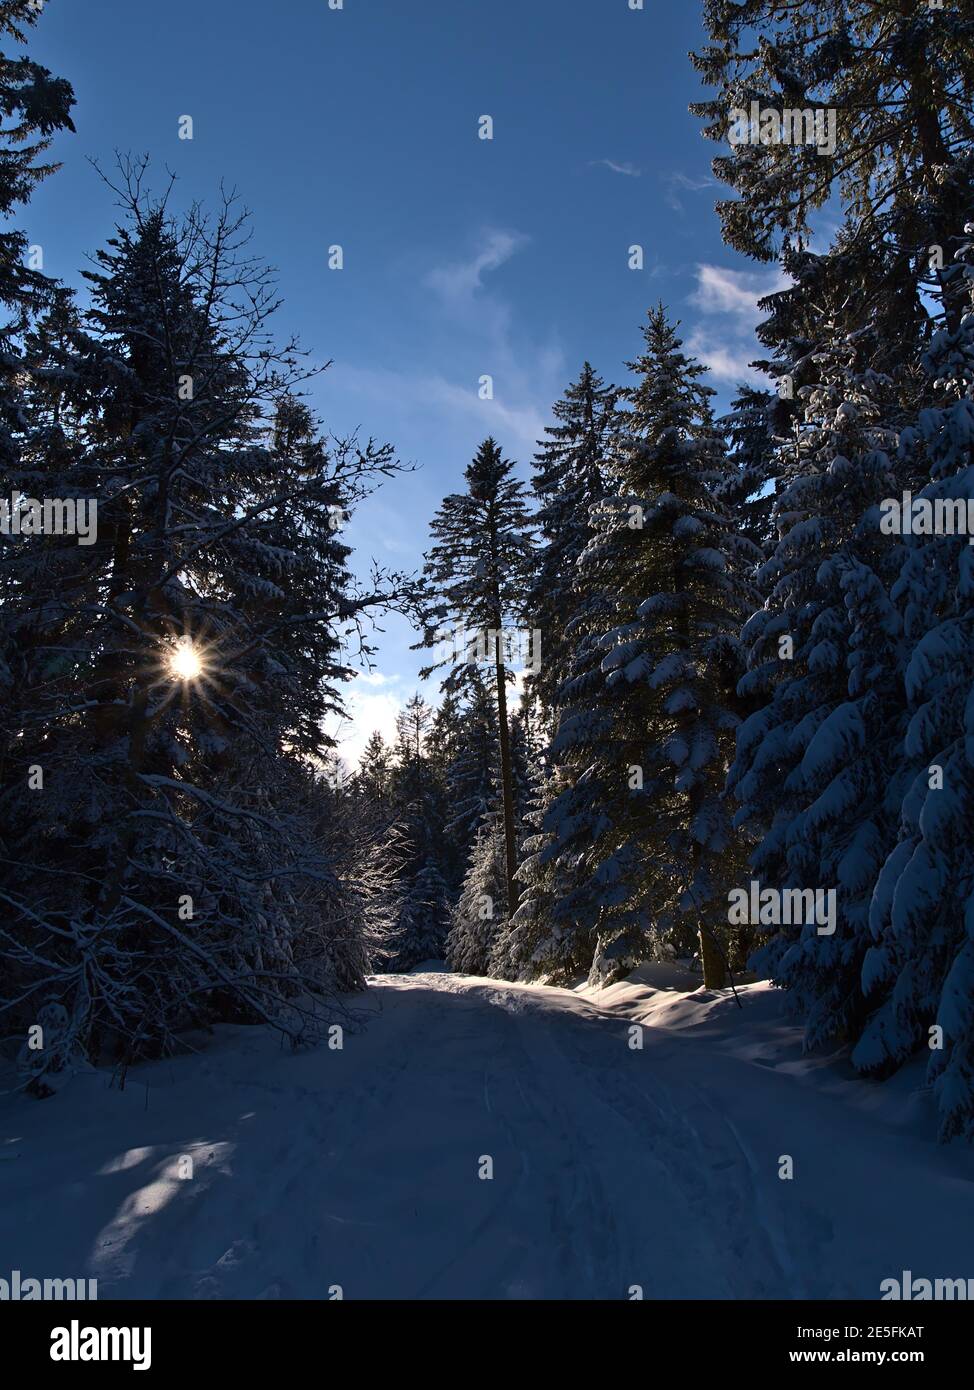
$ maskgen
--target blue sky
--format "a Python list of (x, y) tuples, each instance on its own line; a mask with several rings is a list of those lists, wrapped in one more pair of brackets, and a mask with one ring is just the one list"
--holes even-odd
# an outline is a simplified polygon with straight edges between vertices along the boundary
[[(345, 533), (364, 574), (372, 555), (382, 564), (411, 569), (420, 565), (430, 518), (488, 432), (526, 467), (550, 407), (587, 357), (607, 379), (625, 380), (623, 362), (637, 354), (645, 309), (661, 297), (683, 324), (688, 345), (710, 366), (723, 404), (755, 352), (756, 297), (779, 282), (775, 267), (754, 266), (722, 245), (713, 203), (719, 191), (709, 171), (715, 149), (686, 108), (701, 90), (686, 53), (702, 39), (697, 0), (649, 0), (640, 12), (621, 0), (351, 0), (335, 11), (326, 0), (198, 0), (193, 4), (137, 0), (50, 0), (30, 46), (36, 57), (75, 85), (77, 134), (56, 140), (63, 169), (37, 192), (24, 220), (31, 242), (43, 246), (46, 271), (74, 284), (88, 254), (110, 235), (114, 201), (86, 160), (110, 167), (116, 150), (151, 156), (158, 188), (168, 166), (178, 177), (176, 202), (215, 201), (221, 181), (237, 189), (254, 216), (254, 248), (279, 269), (281, 337), (297, 331), (316, 359), (335, 363), (311, 388), (311, 401), (337, 435), (356, 429), (392, 443), (419, 471), (391, 482), (359, 512)], [(373, 674), (355, 682), (343, 752), (352, 760), (373, 726), (388, 733), (423, 661), (404, 622), (388, 619)], [(644, 270), (628, 269), (628, 247), (644, 247)], [(484, 373), (493, 376), (494, 400), (481, 400), (477, 384)], [(328, 270), (328, 247), (343, 247), (344, 269)], [(482, 115), (494, 119), (494, 140), (477, 138)], [(179, 140), (179, 120), (193, 117), (193, 140)]]

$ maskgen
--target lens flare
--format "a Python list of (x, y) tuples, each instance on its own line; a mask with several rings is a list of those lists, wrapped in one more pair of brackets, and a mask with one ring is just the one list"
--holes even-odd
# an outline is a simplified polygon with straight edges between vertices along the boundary
[(185, 682), (198, 679), (202, 672), (203, 664), (199, 654), (189, 640), (181, 642), (169, 659), (169, 668), (172, 675), (177, 679)]

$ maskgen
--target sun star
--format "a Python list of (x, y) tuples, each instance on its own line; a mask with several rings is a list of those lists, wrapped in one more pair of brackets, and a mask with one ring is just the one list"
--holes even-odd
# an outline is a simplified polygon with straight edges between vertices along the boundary
[(170, 657), (169, 662), (170, 671), (174, 677), (182, 681), (190, 681), (199, 677), (202, 671), (202, 660), (190, 641), (183, 641)]

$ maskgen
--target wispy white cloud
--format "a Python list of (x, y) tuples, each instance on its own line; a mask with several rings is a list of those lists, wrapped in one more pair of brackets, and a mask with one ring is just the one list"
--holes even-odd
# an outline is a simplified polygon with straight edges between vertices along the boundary
[(788, 285), (791, 281), (778, 267), (767, 273), (733, 270), (704, 263), (696, 267), (697, 286), (691, 297), (691, 302), (706, 313), (732, 314), (751, 328), (760, 321), (761, 313), (757, 305), (761, 298)]
[[(415, 362), (360, 366), (338, 362), (328, 372), (325, 385), (346, 410), (350, 401), (361, 400), (362, 418), (373, 418), (378, 404), (391, 435), (402, 448), (403, 441), (416, 440), (424, 450), (433, 445), (432, 458), (456, 447), (469, 455), (487, 433), (496, 436), (512, 457), (529, 458), (550, 419), (550, 404), (563, 389), (565, 368), (563, 349), (553, 337), (541, 342), (524, 338), (511, 307), (490, 282), (491, 275), (531, 243), (530, 237), (514, 229), (486, 228), (474, 240), (469, 255), (439, 263), (420, 277), (424, 287), (432, 292), (427, 301), (429, 354)], [(447, 370), (428, 361), (445, 326), (450, 330), (446, 341), (456, 343), (458, 326), (462, 327), (462, 352), (453, 351)], [(481, 399), (480, 384), (483, 376), (492, 378), (492, 398)], [(383, 543), (392, 552), (400, 548), (391, 528)], [(429, 419), (436, 418), (435, 440), (430, 440)], [(428, 452), (414, 461), (429, 464), (432, 456)]]
[(705, 321), (698, 324), (687, 339), (687, 349), (707, 367), (717, 381), (734, 384), (745, 381), (766, 386), (769, 380), (747, 364), (760, 350), (754, 331), (763, 316), (757, 304), (763, 297), (787, 286), (791, 280), (778, 268), (765, 272), (739, 271), (704, 263), (696, 267), (696, 287), (689, 300), (705, 317)]
[[(426, 408), (434, 408), (468, 429), (473, 423), (481, 434), (493, 433), (521, 457), (532, 452), (549, 417), (549, 407), (563, 387), (564, 355), (558, 342), (527, 342), (519, 332), (511, 306), (490, 283), (489, 276), (531, 244), (531, 238), (514, 228), (486, 228), (481, 231), (469, 256), (432, 268), (422, 282), (433, 291), (435, 304), (452, 324), (464, 326), (467, 361), (475, 363), (469, 382), (458, 380), (452, 367), (449, 376), (431, 370), (401, 373), (401, 389)], [(493, 399), (480, 400), (479, 383), (483, 375), (492, 377)]]
[(431, 269), (423, 282), (436, 292), (445, 305), (454, 309), (466, 307), (472, 302), (478, 291), (484, 288), (484, 275), (497, 269), (508, 261), (521, 249), (529, 243), (530, 238), (519, 232), (500, 229), (489, 229), (482, 234), (479, 248), (469, 258)]
[(436, 412), (438, 435), (441, 439), (455, 431), (471, 436), (493, 434), (502, 439), (507, 449), (522, 456), (532, 452), (550, 416), (532, 394), (529, 380), (508, 349), (501, 344), (501, 350), (484, 353), (485, 367), (491, 367), (495, 392), (493, 400), (481, 400), (474, 377), (468, 385), (448, 380), (439, 373), (398, 371), (380, 368), (362, 368), (339, 364), (332, 368), (332, 384), (347, 396), (353, 393), (370, 400), (381, 399), (385, 408), (401, 419), (426, 417), (427, 426), (431, 412)]
[(717, 180), (709, 176), (692, 177), (677, 171), (663, 176), (663, 180), (666, 191), (664, 195), (667, 205), (676, 211), (681, 212), (685, 211), (685, 207), (679, 192), (695, 193), (720, 186)]
[(768, 386), (768, 378), (747, 364), (750, 350), (742, 356), (741, 352), (714, 342), (709, 335), (698, 329), (691, 333), (686, 342), (687, 351), (708, 369), (715, 381), (733, 385), (745, 382), (757, 386)]
[(637, 178), (641, 176), (641, 169), (629, 161), (620, 161), (604, 158), (604, 159), (589, 161), (590, 165), (606, 167), (615, 173), (629, 177)]

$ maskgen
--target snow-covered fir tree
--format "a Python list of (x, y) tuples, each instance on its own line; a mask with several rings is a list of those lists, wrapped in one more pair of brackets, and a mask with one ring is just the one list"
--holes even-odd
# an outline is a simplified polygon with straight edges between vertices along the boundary
[(894, 465), (898, 413), (896, 383), (873, 365), (884, 344), (869, 316), (869, 301), (849, 300), (848, 285), (870, 269), (841, 234), (830, 254), (787, 259), (797, 284), (777, 311), (781, 336), (787, 312), (795, 313), (790, 365), (795, 381), (794, 440), (782, 439), (774, 467), (778, 484), (772, 516), (780, 539), (756, 578), (767, 599), (743, 629), (749, 668), (739, 690), (754, 707), (742, 726), (728, 785), (741, 804), (736, 823), (757, 839), (750, 866), (763, 886), (833, 891), (838, 895), (835, 932), (825, 936), (815, 921), (774, 933), (754, 963), (792, 991), (793, 1005), (807, 1015), (807, 1044), (852, 1037), (864, 1009), (859, 981), (872, 885), (895, 831), (901, 787), (889, 771), (900, 734), (898, 693), (899, 625), (887, 595), (896, 562), (895, 547), (877, 531), (878, 504), (905, 481)]
[[(0, 0), (0, 113), (0, 217), (6, 223), (30, 198), (33, 191), (57, 167), (42, 160), (55, 132), (74, 129), (70, 113), (75, 103), (70, 82), (54, 75), (25, 52), (12, 57), (7, 48), (12, 42), (24, 48), (39, 17), (39, 8), (28, 0)], [(18, 457), (17, 437), (26, 423), (20, 404), (20, 391), (30, 366), (21, 352), (22, 336), (39, 314), (52, 303), (56, 284), (30, 261), (27, 234), (20, 228), (6, 225), (0, 233), (0, 302), (5, 317), (0, 325), (0, 464), (7, 487)]]
[(441, 821), (431, 817), (429, 804), (419, 796), (406, 804), (373, 851), (369, 872), (372, 895), (371, 916), (376, 941), (372, 957), (373, 969), (401, 974), (424, 960), (443, 959), (450, 912), (449, 892), (437, 860), (435, 840)]
[(583, 582), (599, 597), (594, 611), (614, 609), (614, 621), (588, 633), (575, 675), (564, 684), (562, 714), (552, 750), (558, 794), (545, 810), (541, 841), (531, 840), (533, 882), (515, 922), (524, 921), (531, 965), (560, 973), (582, 960), (596, 978), (607, 978), (645, 955), (653, 939), (693, 931), (699, 942), (708, 984), (724, 982), (724, 907), (719, 894), (730, 840), (728, 818), (719, 796), (737, 716), (733, 689), (739, 665), (737, 635), (749, 598), (745, 575), (755, 549), (734, 533), (731, 516), (717, 502), (714, 489), (726, 467), (710, 414), (711, 390), (700, 381), (704, 369), (687, 357), (662, 307), (649, 313), (642, 355), (629, 365), (638, 382), (622, 394), (628, 407), (612, 444), (611, 471), (615, 489), (594, 512), (598, 530), (579, 559)]
[(456, 734), (451, 757), (443, 770), (447, 808), (446, 832), (454, 849), (462, 878), (479, 831), (495, 802), (500, 779), (500, 754), (497, 727), (496, 701), (481, 667), (473, 667), (466, 675), (463, 696), (457, 696), (454, 712)]
[[(900, 450), (914, 465), (922, 462), (928, 481), (914, 493), (913, 531), (898, 548), (901, 566), (892, 594), (906, 652), (903, 686), (907, 722), (899, 756), (907, 784), (902, 800), (901, 834), (878, 875), (869, 906), (869, 946), (862, 972), (862, 985), (871, 1013), (851, 1055), (856, 1066), (868, 1074), (885, 1076), (918, 1051), (929, 1054), (928, 1076), (938, 1097), (942, 1138), (974, 1133), (974, 869), (970, 832), (974, 814), (974, 665), (970, 636), (974, 610), (974, 555), (966, 531), (974, 485), (974, 224), (970, 223), (945, 275), (946, 293), (954, 303), (924, 356), (931, 400), (912, 428), (901, 433)], [(937, 506), (955, 520), (933, 529)], [(956, 517), (964, 516), (964, 529), (957, 533)]]
[(719, 500), (734, 515), (739, 531), (764, 553), (772, 544), (773, 473), (776, 457), (773, 397), (770, 392), (745, 384), (738, 389), (729, 413), (717, 422), (720, 432), (728, 440), (728, 471), (714, 488)]
[[(812, 139), (774, 138), (768, 128), (713, 159), (713, 171), (737, 196), (717, 203), (725, 240), (736, 249), (762, 262), (777, 258), (781, 238), (807, 240), (816, 211), (837, 195), (856, 223), (858, 246), (876, 266), (889, 257), (886, 273), (871, 282), (872, 308), (888, 353), (897, 360), (910, 353), (917, 325), (925, 318), (917, 270), (928, 271), (931, 248), (945, 249), (966, 219), (974, 159), (974, 19), (969, 7), (910, 4), (892, 8), (861, 0), (822, 4), (820, 0), (706, 0), (703, 17), (711, 41), (691, 58), (713, 95), (690, 108), (706, 120), (706, 136), (725, 145), (734, 111), (750, 111), (751, 101), (773, 114), (813, 108), (823, 114)], [(929, 278), (939, 288), (943, 278), (938, 257)], [(956, 328), (959, 310), (951, 306), (948, 326)]]
[(579, 602), (577, 561), (594, 533), (590, 512), (606, 492), (603, 474), (604, 458), (614, 428), (618, 388), (607, 386), (587, 361), (577, 379), (551, 409), (557, 423), (547, 427), (533, 462), (532, 486), (539, 504), (536, 520), (540, 534), (526, 604), (531, 623), (542, 633), (542, 658), (539, 671), (527, 678), (528, 698), (537, 697), (548, 723), (553, 719), (558, 690), (569, 674), (573, 647), (566, 633)]
[(441, 647), (445, 636), (463, 634), (471, 649), (454, 650), (421, 673), (426, 676), (433, 670), (448, 665), (447, 682), (455, 687), (471, 667), (484, 658), (492, 673), (497, 712), (500, 776), (509, 904), (517, 903), (517, 836), (510, 745), (508, 685), (514, 678), (503, 632), (516, 632), (523, 615), (525, 588), (531, 565), (532, 532), (523, 485), (513, 476), (513, 462), (504, 458), (495, 440), (485, 439), (465, 471), (466, 492), (446, 496), (430, 526), (435, 542), (427, 554), (424, 572), (429, 599), (420, 646)]
[(361, 755), (354, 780), (357, 790), (380, 812), (388, 805), (391, 795), (393, 755), (380, 732), (375, 729), (369, 737)]
[(409, 698), (397, 719), (396, 759), (391, 782), (392, 820), (375, 839), (369, 855), (369, 877), (372, 899), (372, 922), (378, 941), (372, 957), (375, 969), (402, 973), (423, 959), (443, 959), (450, 903), (449, 873), (452, 867), (451, 849), (444, 836), (447, 808), (439, 766), (429, 754), (435, 713), (418, 692)]
[(446, 960), (450, 969), (469, 974), (486, 975), (491, 972), (493, 948), (507, 921), (506, 902), (506, 863), (503, 830), (498, 817), (494, 816), (482, 824), (472, 848), (467, 871), (459, 898), (451, 916), (451, 925), (446, 944)]
[[(90, 272), (91, 306), (79, 328), (66, 308), (48, 322), (59, 332), (31, 344), (45, 370), (33, 389), (35, 415), (46, 431), (22, 435), (20, 473), (35, 494), (71, 497), (78, 468), (85, 469), (99, 507), (91, 545), (74, 547), (67, 571), (50, 548), (25, 535), (5, 554), (2, 647), (18, 693), (8, 724), (6, 815), (9, 843), (33, 887), (28, 895), (11, 880), (1, 947), (9, 969), (4, 992), (22, 1022), (51, 997), (65, 1009), (71, 1048), (79, 1055), (133, 1057), (169, 1047), (177, 1027), (223, 1017), (271, 1020), (294, 1040), (320, 1032), (324, 1018), (313, 994), (361, 981), (360, 952), (335, 906), (336, 876), (317, 848), (305, 791), (308, 767), (325, 755), (324, 716), (340, 711), (340, 686), (349, 674), (339, 632), (376, 599), (356, 594), (331, 516), (346, 512), (394, 462), (390, 450), (350, 443), (329, 450), (305, 406), (290, 394), (301, 374), (291, 349), (274, 347), (267, 326), (276, 301), (267, 271), (241, 252), (247, 226), (229, 203), (210, 222), (198, 211), (181, 220), (142, 192), (144, 166), (127, 166), (116, 188), (128, 214)], [(68, 428), (75, 461), (62, 473)]]
[(388, 936), (384, 946), (384, 969), (403, 973), (426, 960), (443, 960), (450, 911), (447, 888), (435, 860), (428, 859), (416, 873), (404, 875), (393, 890), (388, 909)]

